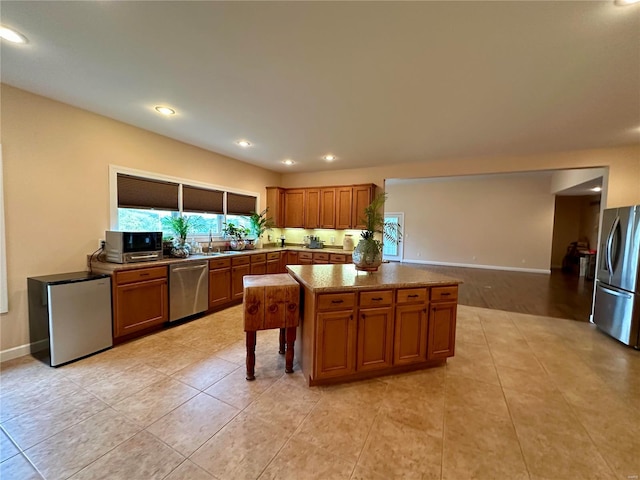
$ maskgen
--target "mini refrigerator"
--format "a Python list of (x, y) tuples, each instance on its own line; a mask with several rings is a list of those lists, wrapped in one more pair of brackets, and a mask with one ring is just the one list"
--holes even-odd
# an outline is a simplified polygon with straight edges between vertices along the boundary
[(76, 272), (28, 278), (29, 319), (31, 354), (51, 366), (58, 366), (103, 350), (113, 346), (112, 335), (111, 281), (110, 275)]

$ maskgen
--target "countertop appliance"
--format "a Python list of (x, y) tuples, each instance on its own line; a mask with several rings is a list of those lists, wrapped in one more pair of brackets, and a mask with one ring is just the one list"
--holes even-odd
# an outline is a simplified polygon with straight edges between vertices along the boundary
[(163, 258), (162, 232), (132, 232), (106, 231), (105, 236), (105, 260), (109, 262), (120, 263), (127, 263), (159, 260)]
[(169, 321), (172, 322), (207, 310), (208, 306), (208, 260), (202, 261), (193, 261), (183, 264), (177, 264), (169, 266)]
[(640, 205), (624, 207), (604, 210), (602, 220), (602, 241), (599, 255), (596, 279), (596, 287), (593, 322), (602, 330), (627, 345), (640, 349)]
[(29, 321), (32, 355), (52, 366), (58, 366), (111, 347), (112, 341), (111, 278), (105, 274), (91, 274), (87, 272), (74, 272), (28, 278)]

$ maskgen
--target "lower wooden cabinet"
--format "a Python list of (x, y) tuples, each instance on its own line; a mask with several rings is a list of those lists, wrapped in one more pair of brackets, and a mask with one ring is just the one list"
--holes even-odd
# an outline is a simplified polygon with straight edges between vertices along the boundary
[(427, 356), (429, 360), (446, 358), (454, 355), (455, 345), (456, 316), (457, 310), (457, 303), (450, 302), (446, 303), (432, 303), (429, 312), (428, 343)]
[(340, 310), (329, 312), (318, 312), (317, 317), (317, 355), (316, 378), (322, 379), (352, 374), (355, 370), (355, 356), (356, 324), (353, 310)]
[(392, 307), (382, 307), (378, 308), (361, 308), (358, 313), (357, 332), (357, 346), (356, 367), (357, 371), (363, 371), (374, 370), (391, 367), (393, 363), (393, 355), (394, 319)]
[(395, 314), (394, 353), (394, 365), (404, 365), (426, 361), (427, 355), (427, 307), (423, 304), (416, 305), (402, 305), (396, 306)]
[(251, 274), (250, 256), (244, 256), (242, 257), (238, 257), (232, 258), (231, 277), (231, 290), (232, 300), (242, 299), (244, 286), (243, 285), (243, 276)]
[(168, 287), (167, 266), (146, 268), (116, 272), (113, 279), (114, 329), (114, 338), (124, 337), (129, 334), (168, 322)]
[(230, 259), (226, 258), (222, 259), (209, 260), (209, 308), (216, 308), (225, 305), (231, 301), (231, 264)]

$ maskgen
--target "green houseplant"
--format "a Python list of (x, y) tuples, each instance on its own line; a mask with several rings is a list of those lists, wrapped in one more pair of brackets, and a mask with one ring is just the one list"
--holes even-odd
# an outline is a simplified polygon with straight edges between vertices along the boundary
[(384, 218), (383, 207), (388, 194), (384, 192), (377, 195), (368, 206), (364, 210), (365, 216), (363, 220), (366, 229), (361, 232), (361, 238), (352, 255), (353, 261), (357, 270), (371, 272), (376, 271), (382, 262), (383, 240), (393, 241), (401, 235), (398, 224), (385, 222)]
[(248, 218), (250, 222), (250, 233), (256, 237), (256, 245), (266, 230), (274, 227), (275, 225), (272, 218), (267, 216), (268, 211), (268, 207), (260, 213), (252, 212)]
[(199, 225), (202, 219), (198, 216), (187, 216), (181, 215), (179, 216), (163, 217), (162, 222), (163, 226), (168, 227), (174, 234), (176, 238), (173, 247), (170, 255), (181, 258), (185, 258), (189, 256), (190, 252), (189, 246), (186, 241), (187, 237), (191, 230)]
[(246, 247), (245, 238), (250, 232), (248, 228), (231, 223), (225, 222), (222, 230), (225, 237), (231, 237), (230, 244), (230, 248), (233, 250), (242, 250)]

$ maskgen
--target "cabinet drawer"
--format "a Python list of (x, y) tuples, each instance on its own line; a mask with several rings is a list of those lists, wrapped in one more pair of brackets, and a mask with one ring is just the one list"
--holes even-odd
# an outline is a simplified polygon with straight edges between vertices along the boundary
[(313, 253), (313, 260), (316, 261), (328, 261), (329, 259), (329, 254), (327, 253)]
[(307, 260), (311, 261), (313, 258), (313, 254), (310, 252), (298, 252), (298, 259), (301, 260)]
[(360, 307), (380, 306), (385, 305), (390, 305), (393, 301), (393, 290), (384, 290), (380, 291), (362, 292), (360, 294)]
[(209, 260), (209, 269), (217, 269), (221, 268), (230, 267), (231, 263), (231, 259), (229, 258), (220, 258), (216, 259), (213, 259)]
[(337, 293), (335, 294), (320, 294), (317, 298), (317, 310), (353, 309), (355, 302), (355, 293)]
[(264, 262), (266, 261), (266, 254), (262, 253), (264, 254), (256, 254), (250, 255), (251, 263), (255, 263)]
[(250, 264), (250, 257), (248, 256), (239, 256), (231, 259), (232, 263), (233, 266), (246, 265)]
[(422, 302), (426, 302), (428, 298), (427, 295), (427, 290), (426, 286), (421, 288), (401, 289), (397, 289), (397, 300), (396, 298), (397, 304)]
[(267, 260), (279, 260), (280, 258), (280, 252), (272, 252), (267, 254)]
[(458, 293), (458, 286), (443, 286), (441, 287), (432, 287), (430, 293), (430, 301), (457, 301)]
[(334, 253), (330, 254), (329, 259), (330, 263), (341, 264), (347, 263), (347, 255), (343, 254), (332, 254)]
[(157, 279), (166, 278), (167, 276), (167, 267), (163, 266), (164, 267), (157, 267), (132, 270), (117, 272), (116, 275), (116, 284), (123, 284)]

